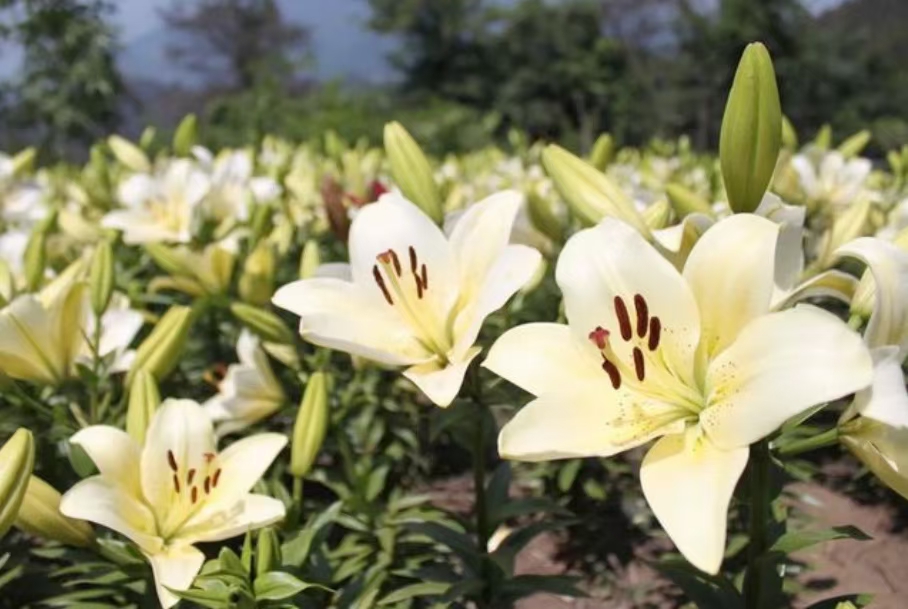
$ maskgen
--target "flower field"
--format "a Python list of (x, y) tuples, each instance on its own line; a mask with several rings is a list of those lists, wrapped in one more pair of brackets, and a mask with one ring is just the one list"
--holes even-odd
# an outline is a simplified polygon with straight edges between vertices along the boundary
[[(614, 556), (635, 539), (660, 540), (648, 567), (670, 590), (658, 601), (643, 595), (623, 606), (765, 609), (804, 605), (795, 575), (810, 568), (791, 555), (819, 544), (868, 538), (855, 525), (822, 529), (792, 505), (792, 482), (822, 481), (820, 461), (835, 460), (869, 473), (845, 488), (898, 505), (908, 496), (908, 400), (902, 368), (908, 349), (908, 148), (865, 159), (870, 134), (800, 133), (782, 114), (772, 62), (761, 44), (747, 47), (730, 91), (717, 153), (693, 150), (686, 138), (625, 149), (604, 133), (585, 156), (512, 132), (509, 145), (430, 159), (401, 123), (388, 123), (380, 147), (326, 133), (299, 144), (272, 135), (241, 149), (209, 150), (190, 115), (170, 137), (147, 129), (136, 142), (114, 135), (96, 143), (84, 164), (40, 165), (32, 149), (0, 157), (0, 401), (0, 607), (367, 607), (504, 609), (537, 599), (599, 597), (616, 582)], [(527, 572), (515, 566), (539, 537), (558, 541), (568, 575)], [(857, 590), (810, 605), (813, 609), (866, 607), (877, 590)]]

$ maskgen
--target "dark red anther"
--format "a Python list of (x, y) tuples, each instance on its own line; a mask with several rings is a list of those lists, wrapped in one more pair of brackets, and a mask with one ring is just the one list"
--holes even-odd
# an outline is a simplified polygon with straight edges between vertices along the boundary
[(600, 351), (606, 348), (608, 339), (610, 332), (598, 325), (594, 330), (589, 333), (588, 338)]
[(421, 279), (423, 290), (427, 290), (429, 286), (428, 285), (428, 274), (426, 265), (422, 263), (421, 268)]
[(409, 246), (408, 250), (409, 258), (411, 273), (415, 276), (418, 270), (418, 260), (416, 252), (413, 246)]
[(206, 463), (211, 463), (215, 458), (215, 453), (211, 452), (205, 452), (204, 454), (203, 452), (203, 457)]
[(644, 363), (643, 354), (639, 347), (634, 346), (633, 351), (633, 357), (635, 369), (636, 376), (639, 381), (643, 381), (645, 377), (645, 368)]
[(626, 341), (628, 341), (633, 337), (632, 328), (627, 308), (623, 300), (619, 295), (614, 298), (614, 305), (615, 313), (617, 317), (622, 338)]
[(195, 469), (190, 469), (187, 474), (187, 484), (190, 485), (192, 484), (196, 471)]
[(649, 317), (648, 307), (645, 299), (639, 294), (634, 295), (634, 302), (637, 319), (637, 335), (642, 339), (646, 334), (648, 329)]
[(660, 342), (662, 328), (660, 319), (657, 317), (651, 317), (649, 327), (648, 347), (651, 351), (655, 350), (658, 346)]
[(191, 501), (194, 505), (197, 501), (198, 497), (198, 488), (194, 486), (193, 485), (191, 492)]
[(613, 388), (617, 390), (621, 385), (621, 374), (617, 367), (609, 360), (603, 357), (602, 369), (608, 374)]
[(172, 478), (174, 487), (176, 493), (180, 493), (180, 485), (179, 480), (176, 474), (175, 475), (174, 473)]
[(211, 481), (210, 477), (206, 476), (206, 477), (203, 484), (205, 494), (209, 494), (210, 492), (211, 485)]
[(216, 489), (221, 473), (222, 470), (220, 468), (215, 471), (212, 481), (212, 487)]
[(177, 461), (176, 463), (175, 457), (172, 451), (168, 449), (167, 454), (167, 458), (169, 467), (175, 472), (178, 470)]
[(373, 276), (376, 283), (380, 289), (384, 297), (388, 304), (393, 306), (393, 300), (390, 293), (387, 288), (384, 281), (383, 277), (377, 265), (373, 265)]
[(400, 277), (402, 273), (401, 265), (398, 257), (395, 251), (389, 249), (388, 251), (390, 255), (396, 275)]

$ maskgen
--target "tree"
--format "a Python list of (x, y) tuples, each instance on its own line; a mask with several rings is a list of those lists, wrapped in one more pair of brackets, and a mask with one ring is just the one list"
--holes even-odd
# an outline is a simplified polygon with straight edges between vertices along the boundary
[(115, 62), (116, 43), (111, 27), (103, 20), (112, 8), (104, 0), (3, 0), (0, 8), (11, 9), (17, 18), (7, 32), (13, 41), (22, 47), (24, 55), (21, 77), (10, 86), (6, 96), (8, 124), (26, 140), (38, 143), (44, 153), (58, 157), (87, 146), (116, 127), (118, 123), (120, 105), (125, 88)]
[(285, 21), (278, 5), (274, 0), (202, 0), (196, 3), (174, 2), (170, 9), (162, 11), (163, 20), (181, 36), (168, 50), (172, 57), (203, 77), (208, 85), (221, 87), (232, 92), (249, 90), (261, 83), (263, 79), (292, 82), (310, 56), (310, 35), (305, 28)]

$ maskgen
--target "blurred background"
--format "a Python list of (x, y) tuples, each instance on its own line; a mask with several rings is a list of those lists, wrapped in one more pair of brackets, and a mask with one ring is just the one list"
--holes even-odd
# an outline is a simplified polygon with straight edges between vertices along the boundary
[(81, 159), (92, 142), (114, 131), (136, 138), (148, 124), (163, 132), (171, 131), (186, 112), (198, 114), (204, 144), (243, 146), (268, 133), (299, 141), (333, 130), (348, 139), (365, 137), (377, 143), (386, 120), (399, 119), (434, 153), (458, 151), (505, 139), (517, 129), (533, 138), (554, 138), (583, 151), (604, 130), (628, 146), (687, 133), (697, 148), (715, 146), (729, 82), (745, 42), (762, 39), (773, 53), (785, 112), (800, 133), (807, 135), (827, 122), (842, 136), (866, 127), (874, 133), (873, 154), (908, 142), (908, 0), (119, 0), (0, 0), (0, 150), (36, 145), (45, 159)]

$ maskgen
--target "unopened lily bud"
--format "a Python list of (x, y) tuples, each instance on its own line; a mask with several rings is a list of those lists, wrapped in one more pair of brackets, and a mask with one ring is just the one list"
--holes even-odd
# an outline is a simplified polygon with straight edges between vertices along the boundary
[(205, 249), (202, 255), (202, 267), (194, 269), (194, 275), (199, 279), (206, 290), (212, 294), (222, 294), (228, 291), (232, 278), (236, 260), (235, 253), (217, 244), (210, 244)]
[(16, 285), (15, 278), (11, 271), (7, 262), (3, 260), (0, 260), (0, 307), (5, 306), (8, 302), (12, 300), (16, 293)]
[(591, 151), (589, 159), (591, 165), (600, 171), (604, 171), (611, 161), (614, 155), (614, 141), (610, 134), (604, 133), (597, 138)]
[(832, 127), (828, 124), (824, 124), (817, 133), (814, 140), (814, 146), (821, 150), (828, 150), (832, 144)]
[(535, 228), (557, 243), (560, 243), (563, 237), (562, 224), (554, 212), (552, 202), (548, 199), (535, 192), (530, 192), (527, 196), (527, 212), (531, 222)]
[(34, 167), (34, 163), (36, 156), (36, 149), (33, 147), (29, 147), (16, 154), (12, 159), (12, 170), (14, 175), (19, 176), (31, 173)]
[(859, 155), (865, 148), (872, 138), (872, 134), (870, 130), (864, 129), (854, 134), (841, 143), (838, 147), (838, 151), (846, 158), (850, 158)]
[(387, 123), (384, 129), (384, 142), (385, 150), (391, 166), (391, 172), (395, 182), (405, 197), (415, 204), (439, 225), (443, 219), (442, 197), (434, 178), (433, 172), (428, 160), (417, 143), (399, 122)]
[(798, 138), (797, 133), (793, 125), (786, 115), (782, 115), (782, 132), (781, 139), (783, 147), (791, 151), (796, 151), (798, 148)]
[(151, 147), (154, 142), (157, 132), (155, 128), (151, 126), (147, 126), (142, 132), (139, 138), (139, 147), (143, 150), (147, 150)]
[(28, 291), (33, 292), (39, 289), (44, 279), (46, 263), (46, 236), (43, 231), (37, 230), (30, 235), (24, 254), (24, 267), (26, 279), (26, 284)]
[(305, 244), (300, 257), (299, 268), (299, 277), (302, 279), (307, 279), (314, 276), (317, 268), (321, 265), (321, 257), (318, 242), (313, 239), (309, 239)]
[(273, 250), (269, 242), (261, 241), (246, 259), (239, 281), (238, 288), (241, 298), (246, 302), (262, 306), (269, 302), (274, 290), (275, 259)]
[(25, 495), (34, 464), (34, 441), (31, 432), (20, 427), (0, 449), (0, 538), (6, 533), (15, 521)]
[(666, 195), (672, 207), (679, 218), (682, 218), (692, 213), (701, 213), (711, 217), (713, 212), (709, 202), (681, 184), (671, 183), (665, 186)]
[(746, 47), (739, 64), (728, 98), (720, 134), (720, 164), (730, 207), (736, 213), (753, 212), (759, 205), (773, 174), (781, 145), (782, 119), (780, 100), (772, 61), (765, 46), (760, 43), (751, 43)]
[(557, 145), (551, 144), (544, 149), (542, 155), (543, 166), (561, 195), (575, 214), (587, 224), (596, 224), (604, 217), (609, 216), (617, 218), (632, 226), (645, 236), (649, 236), (650, 232), (643, 219), (634, 206), (633, 201), (602, 173), (586, 162)]
[(251, 244), (257, 244), (271, 229), (273, 224), (272, 220), (273, 210), (268, 204), (258, 204), (254, 206), (251, 216), (250, 226), (252, 235), (250, 241)]
[(647, 207), (642, 214), (644, 220), (649, 228), (655, 230), (665, 228), (670, 222), (672, 215), (672, 208), (666, 199), (661, 199)]
[(239, 302), (235, 302), (230, 305), (230, 309), (233, 315), (250, 330), (260, 337), (266, 342), (282, 344), (292, 344), (294, 340), (294, 334), (276, 314), (262, 307)]
[(276, 533), (273, 528), (269, 527), (259, 530), (257, 541), (255, 556), (255, 571), (256, 577), (260, 577), (265, 574), (280, 567), (282, 562), (281, 545)]
[(196, 142), (197, 138), (197, 117), (193, 114), (188, 114), (182, 120), (175, 131), (173, 139), (173, 149), (175, 154), (179, 156), (187, 156)]
[(91, 307), (96, 316), (101, 316), (106, 310), (114, 289), (114, 264), (111, 242), (104, 240), (99, 243), (94, 252), (91, 264), (89, 278)]
[(125, 139), (117, 135), (113, 135), (108, 138), (107, 143), (116, 159), (122, 164), (133, 171), (138, 172), (146, 172), (150, 171), (151, 167), (148, 157), (139, 147)]
[(291, 446), (291, 460), (289, 470), (292, 476), (300, 478), (306, 475), (312, 466), (321, 448), (327, 429), (329, 415), (328, 402), (328, 378), (326, 372), (316, 372), (310, 376), (299, 409), (293, 430)]
[(76, 547), (89, 547), (94, 544), (95, 536), (92, 528), (87, 522), (69, 518), (60, 513), (61, 494), (44, 480), (32, 475), (29, 480), (26, 491), (15, 522), (16, 527), (29, 534)]
[(161, 403), (161, 399), (156, 380), (151, 373), (143, 369), (136, 369), (129, 390), (129, 399), (126, 418), (126, 431), (136, 442), (140, 446), (144, 444), (146, 432), (157, 409)]
[(181, 275), (186, 273), (185, 264), (182, 256), (170, 247), (157, 243), (149, 243), (145, 245), (145, 250), (148, 254), (160, 268), (169, 274), (174, 275)]
[(193, 318), (193, 311), (187, 306), (172, 306), (160, 319), (153, 330), (139, 346), (137, 350), (134, 362), (127, 376), (127, 385), (131, 385), (137, 371), (142, 368), (153, 375), (156, 380), (160, 382), (171, 372), (178, 362), (185, 344)]
[(875, 282), (872, 275), (869, 271), (865, 271), (862, 276), (850, 304), (850, 311), (851, 315), (860, 317), (866, 320), (872, 315), (875, 298)]

